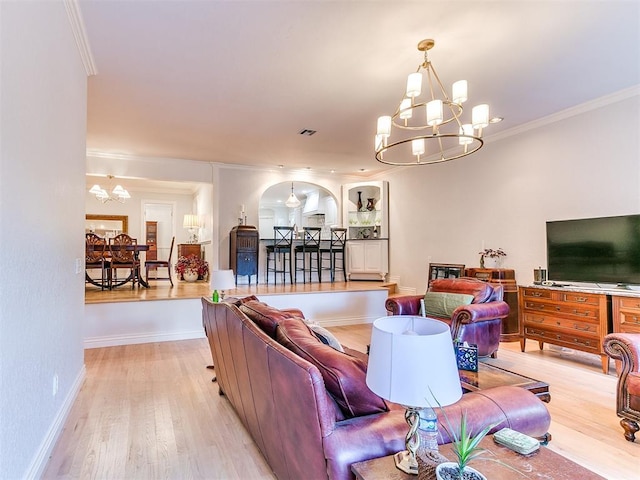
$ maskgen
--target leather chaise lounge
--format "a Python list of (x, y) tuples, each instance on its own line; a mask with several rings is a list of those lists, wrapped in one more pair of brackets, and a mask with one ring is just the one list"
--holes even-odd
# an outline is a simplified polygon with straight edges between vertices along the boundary
[[(368, 389), (365, 382), (366, 370), (366, 355), (347, 348), (343, 352), (326, 344), (311, 329), (299, 309), (279, 310), (262, 303), (252, 296), (240, 300), (232, 298), (217, 304), (203, 297), (203, 321), (215, 365), (220, 394), (226, 397), (278, 479), (327, 479), (346, 480), (354, 478), (349, 468), (352, 463), (392, 454), (404, 449), (404, 438), (408, 428), (402, 407), (387, 403)], [(478, 392), (466, 393), (458, 403), (444, 408), (455, 427), (463, 411), (467, 411), (469, 426), (474, 430), (489, 423), (500, 422), (495, 430), (506, 426), (536, 437), (545, 435), (551, 421), (545, 405), (532, 393), (517, 387), (498, 387)], [(440, 443), (451, 442), (443, 430)]]

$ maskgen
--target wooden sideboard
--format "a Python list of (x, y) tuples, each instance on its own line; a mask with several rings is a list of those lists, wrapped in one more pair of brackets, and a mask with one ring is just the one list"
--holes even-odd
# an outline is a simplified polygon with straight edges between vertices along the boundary
[(465, 269), (465, 276), (474, 278), (494, 284), (502, 285), (504, 289), (504, 299), (510, 307), (510, 312), (507, 318), (503, 319), (502, 325), (501, 342), (508, 342), (521, 341), (521, 336), (519, 319), (518, 288), (515, 278), (515, 271), (512, 269), (471, 268)]
[(178, 244), (178, 255), (179, 257), (183, 256), (186, 257), (190, 255), (195, 255), (198, 257), (202, 258), (202, 249), (200, 244)]
[(601, 345), (605, 335), (611, 331), (608, 311), (609, 295), (602, 293), (590, 293), (562, 288), (529, 286), (519, 288), (519, 297), (522, 334), (521, 349), (524, 353), (527, 339), (537, 340), (541, 350), (545, 342), (599, 355), (601, 356), (603, 373), (608, 373), (609, 360)]
[(640, 333), (640, 297), (620, 296), (612, 295), (611, 299), (612, 305), (612, 328), (613, 332), (622, 333)]

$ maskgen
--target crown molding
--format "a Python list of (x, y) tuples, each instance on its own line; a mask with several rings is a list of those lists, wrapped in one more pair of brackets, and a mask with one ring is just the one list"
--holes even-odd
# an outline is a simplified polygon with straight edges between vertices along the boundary
[(484, 141), (495, 141), (500, 140), (551, 124), (574, 117), (578, 115), (592, 111), (636, 96), (640, 96), (640, 85), (633, 86), (616, 92), (555, 113), (512, 128), (503, 131), (486, 137)]
[(87, 76), (93, 76), (97, 74), (97, 69), (92, 55), (91, 50), (78, 0), (63, 0), (64, 5), (72, 28), (73, 33)]

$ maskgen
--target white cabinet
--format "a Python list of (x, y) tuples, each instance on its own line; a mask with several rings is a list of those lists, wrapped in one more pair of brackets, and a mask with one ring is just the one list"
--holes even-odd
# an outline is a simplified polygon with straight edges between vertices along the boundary
[(347, 247), (347, 275), (350, 280), (379, 280), (384, 281), (388, 272), (388, 240), (349, 240), (346, 245)]
[(371, 181), (343, 185), (342, 194), (343, 223), (347, 230), (347, 275), (349, 279), (374, 280), (380, 280), (384, 281), (389, 270), (388, 235), (388, 181)]

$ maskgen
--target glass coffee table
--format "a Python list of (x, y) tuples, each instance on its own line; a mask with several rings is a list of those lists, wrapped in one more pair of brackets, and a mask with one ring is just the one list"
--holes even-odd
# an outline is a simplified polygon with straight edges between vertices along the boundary
[(545, 402), (550, 402), (549, 385), (544, 382), (527, 377), (481, 361), (478, 364), (478, 371), (476, 372), (459, 370), (460, 381), (464, 390), (469, 392), (483, 390), (499, 386), (517, 386), (529, 390)]

